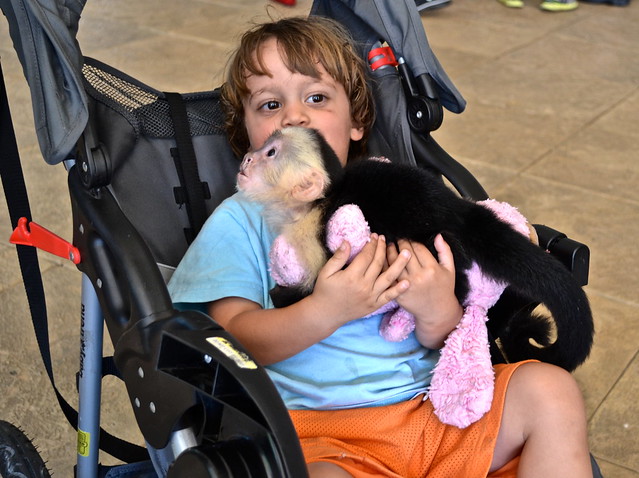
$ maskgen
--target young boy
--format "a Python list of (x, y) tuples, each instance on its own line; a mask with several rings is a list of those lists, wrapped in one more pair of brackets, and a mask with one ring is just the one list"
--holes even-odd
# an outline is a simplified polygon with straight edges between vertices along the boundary
[[(174, 274), (169, 286), (174, 302), (207, 304), (210, 315), (249, 350), (267, 369), (289, 409), (299, 435), (311, 477), (380, 477), (591, 476), (583, 402), (576, 383), (568, 373), (551, 365), (534, 362), (496, 366), (495, 395), (490, 413), (463, 430), (438, 422), (426, 394), (439, 349), (464, 313), (454, 294), (454, 261), (449, 247), (440, 236), (436, 241), (439, 261), (423, 245), (401, 241), (399, 253), (374, 233), (363, 251), (345, 268), (350, 246), (345, 242), (321, 271), (312, 295), (289, 307), (274, 309), (268, 291), (275, 285), (268, 272), (268, 252), (274, 236), (261, 218), (261, 208), (238, 193), (224, 202), (209, 219)], [(228, 114), (228, 135), (238, 155), (253, 147), (259, 147), (274, 130), (293, 125), (319, 129), (345, 165), (350, 155), (361, 153), (374, 116), (363, 64), (346, 33), (333, 21), (313, 17), (309, 19), (292, 18), (256, 26), (243, 36), (222, 91)], [(416, 316), (416, 332), (400, 343), (387, 342), (378, 335), (381, 316), (360, 319), (394, 298)]]

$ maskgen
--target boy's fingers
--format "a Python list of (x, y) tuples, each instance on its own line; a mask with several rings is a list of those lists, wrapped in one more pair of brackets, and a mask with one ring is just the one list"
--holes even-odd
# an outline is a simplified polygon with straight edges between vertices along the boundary
[(341, 270), (346, 264), (349, 258), (350, 252), (350, 244), (348, 241), (344, 240), (340, 246), (328, 260), (323, 268), (324, 272), (328, 275), (331, 275)]
[(370, 271), (372, 274), (378, 275), (383, 268), (386, 257), (386, 252), (385, 241), (383, 237), (373, 233), (371, 235), (371, 239), (355, 257), (348, 268), (364, 275)]
[(449, 245), (444, 239), (440, 233), (435, 238), (434, 244), (438, 254), (438, 261), (442, 267), (450, 271), (454, 271), (454, 258), (452, 252)]
[(416, 251), (413, 246), (412, 242), (405, 240), (400, 240), (396, 243), (388, 244), (387, 251), (387, 256), (389, 264), (391, 264), (396, 261), (399, 256), (400, 256), (401, 252), (406, 251), (410, 258), (414, 257), (417, 259), (416, 255)]
[(391, 264), (395, 261), (399, 253), (399, 252), (395, 243), (391, 243), (387, 245), (387, 252), (386, 252), (388, 263)]
[(408, 288), (408, 280), (400, 280), (400, 276), (401, 276), (412, 255), (410, 251), (404, 249), (396, 255), (397, 256), (383, 273), (379, 275), (379, 277), (376, 282), (377, 287), (382, 290), (389, 290), (395, 288), (400, 284), (404, 283), (398, 288), (402, 291), (396, 293), (393, 299), (403, 292)]
[(420, 243), (406, 240), (401, 240), (397, 243), (401, 249), (410, 251), (414, 259), (406, 266), (410, 269), (416, 269), (427, 266), (432, 262), (436, 262), (436, 260), (426, 246)]
[(378, 302), (379, 307), (380, 307), (391, 301), (396, 299), (410, 287), (410, 284), (408, 280), (401, 280), (391, 287), (387, 288), (379, 297)]
[(379, 236), (374, 251), (374, 255), (368, 268), (367, 272), (369, 271), (376, 276), (380, 274), (384, 268), (386, 261), (386, 242), (384, 236)]

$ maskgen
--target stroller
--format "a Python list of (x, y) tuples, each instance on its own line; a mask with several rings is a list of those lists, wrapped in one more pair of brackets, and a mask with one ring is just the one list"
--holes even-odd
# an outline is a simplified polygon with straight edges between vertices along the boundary
[[(59, 395), (63, 408), (78, 431), (77, 477), (125, 476), (150, 477), (304, 477), (306, 469), (296, 436), (280, 397), (266, 374), (230, 335), (199, 311), (175, 311), (164, 283), (211, 211), (232, 192), (238, 165), (223, 133), (218, 91), (180, 95), (158, 91), (94, 59), (82, 57), (74, 38), (80, 13), (63, 2), (0, 0), (32, 91), (38, 132), (44, 158), (49, 164), (65, 163), (73, 211), (74, 237), (69, 244), (28, 220), (28, 212), (11, 213), (20, 255), (29, 256), (31, 244), (71, 259), (83, 274), (81, 366), (78, 383), (80, 403), (77, 418)], [(461, 195), (478, 201), (489, 196), (468, 171), (441, 149), (429, 134), (441, 125), (444, 107), (460, 114), (466, 105), (428, 46), (415, 5), (409, 1), (369, 2), (316, 0), (311, 14), (329, 16), (345, 24), (360, 46), (363, 58), (369, 58), (379, 113), (369, 147), (373, 154), (435, 170), (449, 180)], [(100, 432), (100, 380), (111, 369), (124, 380), (139, 427), (148, 447), (136, 447)], [(540, 245), (561, 258), (583, 285), (587, 282), (589, 249), (554, 230), (539, 226)], [(0, 431), (19, 453), (0, 463), (0, 472), (13, 465), (27, 476), (47, 476), (26, 438), (4, 422)], [(112, 363), (102, 357), (102, 329), (105, 322), (115, 351)], [(111, 467), (101, 466), (97, 459), (100, 446), (127, 464)], [(523, 307), (515, 296), (503, 299), (502, 307)], [(44, 340), (39, 340), (50, 377), (50, 361)], [(497, 347), (493, 347), (494, 361), (501, 361)], [(490, 331), (498, 339), (499, 326)], [(68, 93), (59, 102), (58, 91)], [(154, 212), (163, 211), (161, 221)]]

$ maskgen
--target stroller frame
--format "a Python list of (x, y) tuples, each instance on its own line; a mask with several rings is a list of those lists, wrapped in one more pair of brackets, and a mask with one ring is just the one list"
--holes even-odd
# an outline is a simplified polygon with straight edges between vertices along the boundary
[[(74, 220), (73, 245), (82, 257), (77, 267), (82, 272), (81, 359), (79, 376), (78, 449), (76, 476), (83, 478), (103, 476), (182, 476), (186, 468), (190, 477), (214, 477), (224, 470), (232, 476), (306, 476), (306, 469), (295, 433), (282, 402), (264, 370), (254, 363), (238, 343), (207, 316), (198, 312), (174, 310), (155, 256), (148, 246), (148, 237), (142, 237), (108, 186), (112, 167), (91, 118), (78, 142), (74, 160), (66, 160)], [(439, 147), (429, 133), (441, 125), (441, 102), (432, 76), (425, 74), (414, 76), (401, 60), (391, 82), (401, 77), (408, 100), (408, 131), (415, 157), (403, 159), (437, 171), (447, 178), (463, 196), (477, 200), (489, 197), (471, 174)], [(103, 327), (105, 321), (115, 349), (115, 365), (125, 382), (138, 423), (151, 453), (152, 466), (147, 461), (107, 468), (99, 465)], [(558, 256), (573, 272), (582, 286), (587, 283), (589, 253), (586, 247), (545, 226), (536, 226), (540, 236), (540, 245)], [(425, 124), (420, 114), (427, 110), (430, 121)], [(327, 6), (317, 1), (316, 15)]]

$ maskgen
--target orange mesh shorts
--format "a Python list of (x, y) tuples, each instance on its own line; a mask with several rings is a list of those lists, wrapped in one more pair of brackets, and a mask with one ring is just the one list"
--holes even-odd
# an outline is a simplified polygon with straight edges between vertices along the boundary
[(494, 449), (499, 430), (508, 382), (513, 373), (521, 363), (495, 366), (495, 391), (491, 411), (478, 421), (463, 429), (441, 423), (435, 415), (430, 400), (423, 401), (419, 398), (388, 406), (329, 411), (291, 410), (290, 414), (300, 439), (306, 462), (311, 463), (321, 461), (335, 463), (357, 478), (385, 477), (390, 478), (429, 478), (472, 477), (512, 478), (516, 477), (518, 457), (501, 469), (488, 475)]

